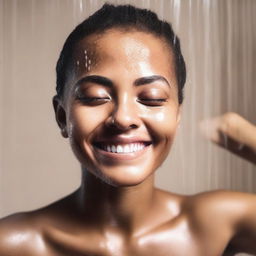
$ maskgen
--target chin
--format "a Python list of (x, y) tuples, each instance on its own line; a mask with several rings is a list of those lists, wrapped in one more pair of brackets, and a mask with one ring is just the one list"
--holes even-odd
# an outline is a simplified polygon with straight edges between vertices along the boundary
[(112, 168), (107, 170), (103, 170), (99, 169), (96, 173), (95, 171), (91, 172), (93, 174), (103, 181), (105, 183), (112, 186), (117, 187), (126, 187), (135, 186), (140, 184), (144, 182), (150, 178), (154, 172), (154, 170), (145, 170), (137, 168), (133, 166), (129, 166), (129, 167), (116, 168)]

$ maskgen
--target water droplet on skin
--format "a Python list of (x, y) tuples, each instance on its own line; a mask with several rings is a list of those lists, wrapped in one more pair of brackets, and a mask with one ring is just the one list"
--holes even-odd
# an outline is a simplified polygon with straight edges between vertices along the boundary
[(164, 119), (164, 115), (161, 111), (160, 113), (157, 113), (156, 116), (158, 122), (162, 121)]

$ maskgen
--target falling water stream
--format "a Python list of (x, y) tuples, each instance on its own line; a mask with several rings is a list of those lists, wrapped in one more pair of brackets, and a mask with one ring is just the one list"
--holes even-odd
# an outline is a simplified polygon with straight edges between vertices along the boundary
[[(59, 52), (66, 37), (73, 27), (100, 7), (106, 1), (94, 0), (0, 0), (0, 80), (1, 84), (0, 131), (0, 217), (17, 211), (33, 209), (57, 199), (78, 187), (80, 175), (78, 164), (71, 153), (68, 144), (60, 137), (54, 118), (51, 102), (55, 86), (55, 65)], [(219, 189), (229, 189), (252, 192), (256, 192), (256, 167), (205, 140), (199, 131), (199, 121), (230, 111), (236, 112), (256, 124), (256, 88), (255, 84), (256, 78), (256, 0), (166, 0), (118, 1), (107, 1), (114, 3), (129, 3), (156, 11), (160, 17), (172, 23), (181, 40), (181, 45), (187, 65), (188, 75), (185, 91), (185, 100), (182, 110), (182, 121), (170, 156), (158, 172), (157, 185), (170, 191), (181, 193), (194, 193), (206, 190)]]

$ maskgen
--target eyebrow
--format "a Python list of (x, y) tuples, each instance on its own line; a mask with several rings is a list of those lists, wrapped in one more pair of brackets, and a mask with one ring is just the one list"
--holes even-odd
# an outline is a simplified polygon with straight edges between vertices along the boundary
[[(96, 75), (92, 75), (81, 78), (76, 84), (76, 86), (86, 82), (90, 82), (102, 85), (109, 87), (113, 87), (114, 83), (109, 79), (105, 77)], [(162, 81), (169, 86), (170, 86), (169, 81), (168, 83), (167, 79), (162, 76), (158, 75), (151, 75), (153, 76), (148, 76), (139, 78), (135, 80), (134, 85), (137, 86), (144, 85), (152, 83), (156, 81)]]
[(152, 83), (156, 81), (161, 81), (165, 82), (168, 86), (170, 86), (169, 81), (168, 83), (167, 79), (162, 76), (156, 75), (151, 75), (153, 76), (142, 77), (135, 80), (134, 84), (137, 86), (148, 84)]
[(96, 75), (89, 75), (91, 76), (87, 76), (80, 79), (76, 84), (76, 86), (86, 82), (90, 82), (103, 85), (108, 87), (112, 87), (113, 86), (113, 82), (109, 79), (105, 77)]

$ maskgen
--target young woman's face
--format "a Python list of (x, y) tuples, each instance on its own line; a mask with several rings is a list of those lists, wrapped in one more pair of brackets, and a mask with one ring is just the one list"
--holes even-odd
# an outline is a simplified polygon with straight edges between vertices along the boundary
[(70, 86), (67, 91), (64, 107), (66, 114), (67, 132), (74, 152), (83, 167), (106, 182), (116, 186), (136, 185), (144, 181), (162, 164), (168, 153), (174, 137), (179, 120), (179, 110), (177, 86), (173, 58), (167, 45), (160, 39), (151, 34), (135, 31), (126, 32), (115, 29), (106, 32), (100, 36), (95, 35), (80, 42), (76, 48), (74, 61), (75, 67), (74, 75), (69, 82)]

